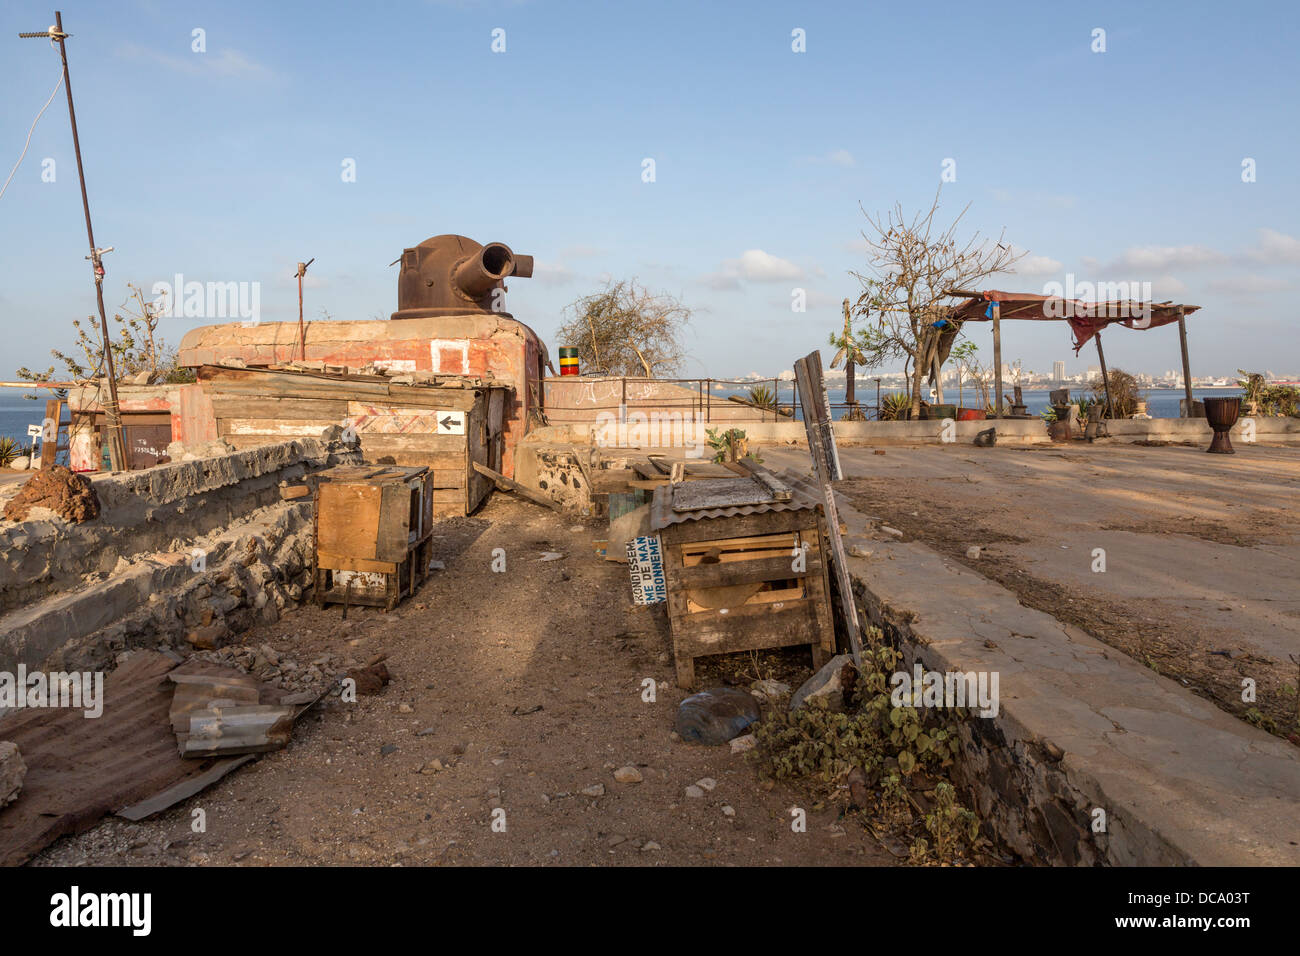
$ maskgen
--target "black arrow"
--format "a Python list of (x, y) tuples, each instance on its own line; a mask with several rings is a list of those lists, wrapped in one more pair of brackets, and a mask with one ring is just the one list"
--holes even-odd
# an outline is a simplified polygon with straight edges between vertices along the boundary
[(457, 423), (457, 419), (450, 416), (448, 416), (440, 421), (440, 425), (449, 430), (453, 425)]

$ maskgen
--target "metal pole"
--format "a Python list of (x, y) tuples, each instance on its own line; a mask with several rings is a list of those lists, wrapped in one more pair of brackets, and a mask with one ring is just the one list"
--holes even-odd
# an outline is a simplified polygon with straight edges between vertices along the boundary
[(126, 451), (122, 429), (115, 371), (102, 288), (105, 271), (102, 264), (102, 254), (112, 249), (99, 249), (95, 243), (81, 152), (65, 44), (66, 34), (62, 27), (61, 12), (56, 11), (54, 29), (43, 33), (19, 34), (23, 37), (47, 37), (58, 43), (62, 66), (63, 83), (66, 94), (78, 173), (90, 254), (87, 258), (92, 262), (92, 271), (95, 283), (97, 305), (100, 318), (104, 361), (107, 374), (109, 398), (103, 402), (109, 441), (110, 467), (112, 471), (124, 470), (127, 466)]
[(1178, 308), (1178, 320), (1181, 354), (1184, 377), (1184, 385), (1186, 404), (1186, 418), (1194, 418), (1194, 405), (1185, 320), (1184, 309), (1181, 304)]
[(1000, 304), (994, 300), (992, 318), (995, 373), (995, 418), (999, 419), (1003, 417), (1003, 391), (1000, 325)]

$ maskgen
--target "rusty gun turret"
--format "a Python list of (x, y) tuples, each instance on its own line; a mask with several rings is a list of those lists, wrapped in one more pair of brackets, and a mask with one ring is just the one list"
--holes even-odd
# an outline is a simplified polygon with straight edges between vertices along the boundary
[(460, 235), (440, 235), (426, 240), (415, 247), (403, 250), (398, 283), (398, 311), (392, 314), (392, 320), (479, 312), (504, 313), (505, 279), (510, 276), (532, 277), (534, 257), (515, 254), (505, 243), (493, 242), (483, 245)]

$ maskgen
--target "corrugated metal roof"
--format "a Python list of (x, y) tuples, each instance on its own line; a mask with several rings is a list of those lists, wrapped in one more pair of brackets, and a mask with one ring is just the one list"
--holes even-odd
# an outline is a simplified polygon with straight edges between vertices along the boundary
[[(795, 484), (787, 480), (785, 475), (780, 475), (781, 480), (791, 488), (792, 496), (788, 501), (773, 501), (757, 504), (678, 512), (673, 510), (672, 485), (668, 484), (661, 485), (655, 489), (650, 507), (651, 529), (656, 530), (684, 521), (725, 518), (773, 512), (811, 510), (821, 506), (820, 498), (805, 485)], [(713, 479), (696, 479), (692, 485), (706, 484)]]

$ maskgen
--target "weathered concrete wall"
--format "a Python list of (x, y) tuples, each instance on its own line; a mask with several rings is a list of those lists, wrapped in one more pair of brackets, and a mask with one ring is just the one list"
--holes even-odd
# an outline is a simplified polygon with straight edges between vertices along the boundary
[(334, 464), (360, 460), (356, 445), (305, 440), (91, 479), (101, 505), (100, 518), (77, 525), (43, 511), (20, 523), (0, 522), (0, 669), (23, 663), (33, 667), (52, 657), (81, 660), (149, 642), (173, 645), (185, 638), (199, 646), (246, 627), (269, 602), (277, 608), (301, 596), (302, 576), (310, 563), (311, 503), (282, 501), (278, 486)]
[(564, 507), (585, 513), (590, 509), (590, 492), (587, 469), (583, 470), (587, 460), (579, 458), (588, 449), (580, 447), (525, 442), (517, 448), (515, 480), (528, 487), (542, 492)]
[(553, 424), (591, 423), (641, 414), (674, 415), (691, 422), (708, 422), (711, 426), (778, 421), (777, 413), (737, 403), (690, 385), (615, 376), (558, 376), (544, 380), (546, 418)]
[(1021, 606), (1013, 593), (917, 544), (874, 539), (870, 521), (847, 505), (840, 513), (849, 530), (846, 544), (859, 555), (848, 558), (859, 602), (865, 617), (899, 639), (908, 671), (918, 660), (926, 671), (999, 674), (999, 711), (995, 717), (973, 716), (961, 724), (962, 750), (954, 778), (985, 824), (1026, 861), (1057, 865), (1300, 865), (1295, 821), (1300, 818), (1300, 750), (1226, 713), (1172, 681), (1048, 614)]
[(280, 500), (277, 485), (282, 480), (295, 480), (312, 471), (356, 457), (353, 446), (304, 439), (216, 457), (168, 464), (141, 471), (91, 476), (91, 480), (102, 510), (98, 519), (78, 525), (69, 523), (48, 512), (34, 512), (27, 520), (15, 523), (0, 519), (0, 614), (81, 582), (85, 575), (111, 573), (119, 559), (142, 552), (176, 550), (179, 544), (230, 525), (233, 521)]
[[(957, 444), (970, 444), (978, 433), (995, 426), (998, 444), (1039, 445), (1051, 443), (1044, 423), (1037, 418), (955, 422), (947, 426), (942, 421), (862, 422), (837, 421), (833, 424), (837, 442), (842, 445), (906, 445), (946, 443), (949, 435)], [(706, 430), (732, 425), (704, 425), (676, 422), (651, 422), (620, 430), (616, 425), (574, 422), (534, 429), (527, 437), (527, 442), (592, 444), (610, 448), (635, 446), (644, 449), (680, 449), (685, 456), (708, 452)], [(1120, 442), (1163, 441), (1209, 444), (1213, 431), (1202, 419), (1133, 419), (1107, 422), (1110, 436)], [(804, 444), (806, 437), (803, 422), (742, 422), (734, 425), (744, 430), (751, 444)], [(1300, 445), (1300, 419), (1282, 418), (1254, 418), (1254, 438), (1258, 443)], [(1233, 443), (1246, 442), (1248, 429), (1252, 427), (1242, 420), (1230, 432)]]

